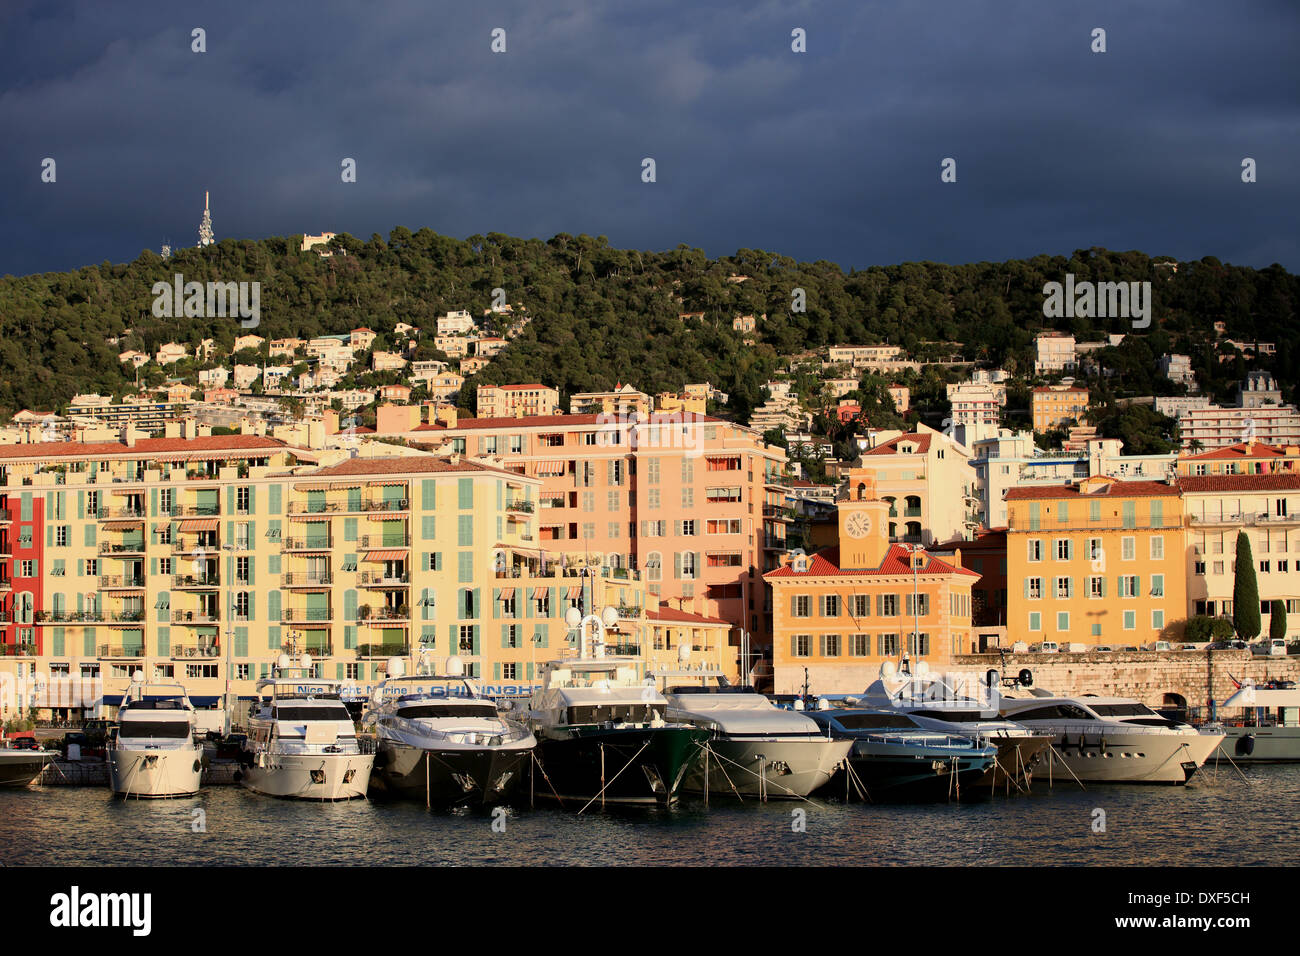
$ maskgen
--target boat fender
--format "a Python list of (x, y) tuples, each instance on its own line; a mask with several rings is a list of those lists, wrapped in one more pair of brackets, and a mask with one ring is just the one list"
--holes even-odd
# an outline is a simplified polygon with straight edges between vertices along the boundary
[(210, 766), (210, 758), (205, 752), (201, 758), (201, 763), (202, 769), (207, 770)]
[(1249, 734), (1238, 738), (1235, 747), (1235, 751), (1238, 756), (1249, 756), (1253, 754), (1256, 739), (1254, 734)]
[(196, 758), (193, 763), (193, 768), (192, 768), (194, 772), (200, 772), (202, 768), (202, 762)]
[(1018, 683), (1024, 687), (1030, 687), (1033, 683), (1033, 678), (1031, 670), (1027, 668), (1022, 668), (1018, 675)]
[(236, 770), (233, 775), (233, 780), (237, 783), (242, 780), (243, 776), (242, 771)]

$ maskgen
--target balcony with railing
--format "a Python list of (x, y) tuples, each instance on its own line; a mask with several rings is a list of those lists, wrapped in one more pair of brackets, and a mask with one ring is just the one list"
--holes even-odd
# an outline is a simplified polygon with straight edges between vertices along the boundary
[(1253, 513), (1239, 513), (1219, 516), (1188, 514), (1188, 525), (1200, 527), (1219, 527), (1260, 526), (1282, 528), (1300, 525), (1300, 514), (1292, 515), (1277, 515), (1265, 511)]
[(138, 541), (126, 541), (120, 542), (100, 541), (97, 552), (101, 555), (120, 555), (124, 556), (143, 555), (146, 549), (145, 543), (142, 539)]
[(124, 520), (141, 521), (147, 517), (146, 508), (141, 505), (130, 505), (118, 507), (101, 507), (97, 510), (96, 517), (100, 520)]
[(207, 589), (220, 587), (220, 574), (215, 571), (202, 574), (184, 574), (172, 576), (172, 588), (194, 588)]
[(171, 620), (172, 624), (195, 625), (211, 625), (220, 623), (220, 615), (218, 611), (199, 608), (182, 610), (174, 608), (171, 612)]
[(124, 623), (141, 623), (147, 618), (144, 610), (127, 610), (91, 609), (78, 611), (37, 611), (34, 615), (35, 623), (43, 624), (107, 623), (111, 624)]
[(357, 608), (357, 619), (359, 623), (381, 626), (388, 623), (403, 623), (410, 621), (410, 608), (404, 605), (394, 607), (384, 606), (374, 607), (363, 605)]
[(361, 501), (361, 511), (368, 513), (385, 513), (404, 512), (410, 510), (410, 502), (408, 498), (392, 499), (372, 498)]
[(221, 515), (220, 505), (204, 505), (174, 505), (167, 511), (171, 517), (209, 517)]
[(211, 660), (220, 658), (221, 654), (220, 646), (215, 642), (201, 642), (193, 644), (171, 644), (168, 655), (173, 659), (204, 659)]
[(322, 608), (286, 607), (282, 609), (282, 619), (285, 623), (296, 624), (328, 623), (333, 620), (332, 608), (327, 606)]
[(535, 510), (534, 502), (524, 499), (515, 499), (507, 502), (506, 507), (506, 511), (514, 511), (529, 514), (533, 514)]
[(332, 641), (307, 638), (303, 641), (295, 642), (286, 642), (282, 647), (282, 652), (292, 654), (299, 652), (305, 652), (317, 659), (332, 656), (334, 652)]
[(400, 644), (359, 644), (356, 649), (356, 656), (360, 658), (382, 658), (407, 656), (410, 652), (410, 644), (402, 643)]
[(37, 656), (37, 647), (35, 642), (19, 642), (17, 643), (0, 643), (0, 657), (32, 657)]
[(109, 589), (142, 589), (146, 586), (143, 576), (125, 575), (100, 575), (99, 580), (99, 586), (100, 590)]
[(104, 644), (98, 645), (97, 656), (101, 658), (142, 658), (144, 654), (144, 644), (129, 643), (120, 645)]
[(311, 535), (287, 537), (282, 540), (282, 548), (286, 551), (327, 551), (333, 548), (333, 535), (323, 534), (321, 535)]
[(389, 571), (377, 570), (375, 571), (362, 571), (359, 576), (359, 584), (364, 587), (405, 587), (409, 585), (410, 576), (408, 571)]
[(12, 579), (7, 575), (0, 575), (0, 591), (8, 591), (12, 590)]
[(358, 546), (362, 550), (373, 549), (405, 548), (411, 545), (411, 537), (409, 533), (401, 534), (363, 535), (359, 537)]
[(289, 588), (301, 588), (329, 586), (333, 584), (333, 577), (332, 572), (290, 572), (282, 575), (282, 586)]

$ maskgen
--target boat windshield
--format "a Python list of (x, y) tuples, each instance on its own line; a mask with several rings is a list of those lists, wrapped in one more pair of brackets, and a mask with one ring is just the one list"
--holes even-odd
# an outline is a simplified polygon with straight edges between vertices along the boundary
[(188, 722), (171, 721), (130, 720), (122, 724), (119, 733), (120, 738), (136, 739), (149, 738), (183, 739), (191, 735), (191, 729)]
[(572, 706), (567, 709), (567, 722), (574, 725), (603, 723), (607, 721), (632, 723), (652, 721), (662, 717), (662, 709), (648, 705), (633, 703), (625, 704), (607, 704), (587, 706)]
[(1103, 717), (1130, 717), (1134, 716), (1151, 717), (1160, 717), (1154, 711), (1145, 705), (1137, 702), (1109, 704), (1094, 704), (1090, 705), (1097, 714)]
[(305, 721), (319, 720), (338, 721), (351, 721), (351, 717), (342, 703), (313, 706), (289, 706), (279, 705), (275, 707), (272, 715), (274, 720)]
[(846, 730), (888, 728), (914, 728), (918, 726), (910, 717), (904, 714), (875, 713), (847, 714), (836, 714), (833, 720)]
[(913, 715), (933, 718), (955, 723), (966, 722), (978, 722), (986, 720), (979, 709), (953, 710), (927, 710), (923, 709), (909, 711)]
[(1010, 719), (1019, 722), (1031, 720), (1096, 720), (1094, 716), (1081, 708), (1071, 704), (1064, 703), (1050, 705), (1013, 713), (1009, 715)]
[(398, 709), (397, 716), (408, 719), (459, 717), (494, 718), (498, 716), (497, 708), (492, 704), (473, 703), (459, 704), (439, 704), (423, 703), (403, 706)]

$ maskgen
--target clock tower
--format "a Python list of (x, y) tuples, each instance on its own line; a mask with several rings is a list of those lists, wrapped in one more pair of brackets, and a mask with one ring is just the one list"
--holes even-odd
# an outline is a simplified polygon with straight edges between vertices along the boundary
[(889, 547), (888, 534), (888, 503), (877, 498), (875, 476), (865, 470), (853, 469), (848, 472), (846, 485), (841, 489), (837, 498), (839, 541), (839, 567), (846, 569), (871, 569), (881, 566)]

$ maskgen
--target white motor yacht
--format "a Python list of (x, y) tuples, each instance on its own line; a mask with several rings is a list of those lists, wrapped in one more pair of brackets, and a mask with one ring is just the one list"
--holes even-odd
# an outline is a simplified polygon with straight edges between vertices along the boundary
[(397, 657), (388, 662), (389, 677), (377, 685), (362, 724), (375, 730), (377, 740), (376, 781), (391, 793), (423, 798), (430, 805), (496, 804), (507, 800), (523, 778), (537, 740), (520, 722), (503, 717), (492, 699), (482, 696), (475, 685), (463, 676), (463, 664), (459, 657), (448, 658), (446, 675), (438, 676), (424, 663), (416, 674), (404, 675), (405, 662)]
[(1148, 783), (1186, 784), (1224, 739), (1223, 733), (1202, 733), (1188, 724), (1164, 717), (1137, 700), (1109, 697), (1057, 697), (1035, 689), (1028, 698), (1001, 697), (1001, 715), (1031, 729), (1053, 734), (1053, 748), (1048, 752), (1047, 769), (1052, 778), (1074, 777), (1083, 782)]
[[(711, 732), (703, 758), (687, 776), (682, 787), (688, 792), (731, 793), (740, 796), (804, 798), (827, 783), (845, 761), (853, 747), (852, 739), (834, 739), (805, 714), (780, 708), (752, 687), (723, 685), (720, 672), (694, 672), (705, 680), (701, 686), (679, 685), (666, 688), (664, 695), (668, 703), (666, 720), (688, 724)], [(710, 676), (716, 681), (711, 687), (706, 681)]]
[(1300, 691), (1292, 681), (1272, 681), (1260, 684), (1245, 680), (1235, 693), (1218, 707), (1230, 712), (1220, 725), (1227, 738), (1220, 746), (1220, 753), (1238, 763), (1275, 763), (1300, 761)]
[(256, 793), (285, 798), (332, 801), (366, 796), (375, 755), (360, 744), (352, 718), (340, 697), (340, 683), (314, 677), (310, 655), (303, 654), (296, 666), (287, 655), (282, 655), (271, 677), (260, 680), (256, 686), (258, 702), (249, 722), (249, 733), (240, 755), (239, 783)]
[(110, 785), (114, 793), (125, 797), (160, 798), (192, 796), (200, 790), (203, 755), (202, 745), (195, 740), (196, 713), (183, 686), (177, 685), (146, 685), (142, 672), (136, 671), (119, 707), (117, 727), (109, 744), (107, 754)]

